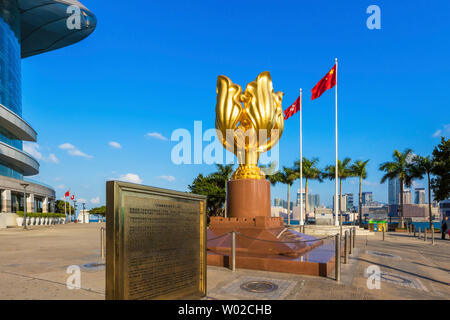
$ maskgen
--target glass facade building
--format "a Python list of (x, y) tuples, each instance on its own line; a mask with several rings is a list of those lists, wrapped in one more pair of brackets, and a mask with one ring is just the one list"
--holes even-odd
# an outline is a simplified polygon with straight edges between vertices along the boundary
[[(21, 74), (21, 60), (36, 55), (55, 50), (71, 45), (87, 37), (96, 29), (96, 16), (77, 0), (0, 0), (0, 221), (13, 221), (3, 216), (23, 211), (26, 206), (28, 212), (53, 212), (55, 202), (55, 190), (51, 187), (38, 183), (29, 181), (26, 177), (35, 175), (39, 173), (39, 162), (29, 154), (23, 151), (23, 141), (37, 142), (37, 133), (23, 118)], [(0, 224), (1, 229), (5, 224)]]
[[(21, 61), (19, 11), (15, 1), (7, 1), (0, 1), (0, 104), (21, 117), (22, 110), (21, 97)], [(0, 141), (18, 150), (22, 150), (22, 140), (4, 127), (0, 127)], [(23, 175), (20, 171), (4, 161), (0, 162), (0, 175), (7, 176), (18, 179), (21, 179)]]
[[(70, 45), (83, 39), (94, 31), (96, 24), (96, 17), (78, 1), (74, 0), (0, 0), (0, 175), (16, 179), (21, 179), (25, 176), (35, 175), (39, 173), (39, 163), (30, 155), (23, 151), (23, 141), (37, 142), (37, 134), (33, 129), (22, 117), (21, 59)], [(69, 28), (68, 21), (74, 14), (79, 16), (79, 24)]]

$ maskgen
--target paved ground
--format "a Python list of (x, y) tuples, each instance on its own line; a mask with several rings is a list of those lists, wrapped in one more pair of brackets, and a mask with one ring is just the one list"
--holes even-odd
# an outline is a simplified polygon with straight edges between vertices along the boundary
[[(324, 278), (239, 269), (235, 273), (225, 268), (208, 267), (208, 299), (215, 299), (446, 299), (450, 298), (450, 241), (437, 239), (433, 247), (429, 241), (419, 240), (407, 234), (389, 233), (383, 243), (380, 233), (374, 236), (357, 238), (357, 250), (346, 265), (342, 267), (342, 282), (339, 284), (333, 279), (334, 275)], [(88, 268), (84, 266), (91, 263), (101, 263), (99, 239), (102, 224), (80, 225), (65, 225), (34, 227), (29, 232), (18, 229), (0, 230), (0, 299), (104, 299), (104, 267)], [(269, 293), (250, 293), (241, 289), (241, 284), (250, 281), (262, 281), (269, 281), (277, 286), (277, 290)], [(365, 270), (372, 265), (379, 266), (382, 273), (380, 289), (368, 290)], [(81, 271), (81, 290), (69, 290), (65, 284), (69, 276), (66, 272), (70, 265), (79, 266)]]

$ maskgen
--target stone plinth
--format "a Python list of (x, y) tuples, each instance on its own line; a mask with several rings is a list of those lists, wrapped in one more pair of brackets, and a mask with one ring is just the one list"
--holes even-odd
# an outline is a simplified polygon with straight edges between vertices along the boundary
[(271, 208), (270, 183), (264, 179), (256, 180), (258, 179), (240, 179), (236, 180), (232, 180), (227, 183), (227, 213), (228, 217), (237, 218), (242, 218), (267, 217), (271, 217)]

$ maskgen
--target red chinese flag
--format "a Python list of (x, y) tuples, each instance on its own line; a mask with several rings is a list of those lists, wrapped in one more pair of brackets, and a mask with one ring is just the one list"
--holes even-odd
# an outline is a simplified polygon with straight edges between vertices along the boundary
[(284, 111), (284, 120), (286, 120), (290, 117), (292, 116), (299, 111), (301, 106), (300, 105), (300, 97), (298, 97), (294, 103), (288, 108)]
[(68, 191), (65, 193), (65, 197), (69, 197), (70, 195), (70, 191)]
[(330, 89), (334, 87), (335, 86), (337, 81), (336, 78), (336, 65), (334, 65), (334, 67), (320, 80), (312, 90), (312, 95), (311, 100), (313, 100), (321, 96), (325, 91)]

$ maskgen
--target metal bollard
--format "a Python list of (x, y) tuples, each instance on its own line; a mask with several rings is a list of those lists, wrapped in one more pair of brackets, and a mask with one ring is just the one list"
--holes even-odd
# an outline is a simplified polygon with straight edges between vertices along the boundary
[(353, 251), (352, 249), (353, 247), (353, 228), (349, 230), (349, 255), (352, 255)]
[(231, 270), (234, 272), (236, 268), (236, 232), (234, 231), (232, 231), (232, 244), (231, 261)]
[(335, 280), (338, 282), (340, 282), (340, 277), (341, 265), (340, 267), (341, 259), (341, 240), (339, 232), (335, 237)]
[(100, 229), (100, 240), (101, 254), (101, 258), (104, 259), (105, 257), (105, 229), (106, 228), (102, 227)]
[(416, 229), (415, 225), (412, 226), (413, 230), (413, 236), (416, 237)]
[(422, 231), (420, 226), (418, 229), (418, 239), (420, 239), (420, 235)]
[(353, 230), (353, 234), (352, 243), (353, 249), (356, 248), (356, 227), (354, 227)]
[(432, 245), (434, 245), (434, 226), (432, 223), (431, 232)]
[(385, 227), (382, 227), (382, 241), (385, 241)]
[(428, 241), (427, 240), (427, 228), (424, 228), (424, 242)]
[(345, 231), (344, 242), (344, 264), (348, 264), (348, 231)]

